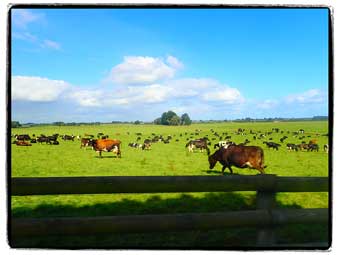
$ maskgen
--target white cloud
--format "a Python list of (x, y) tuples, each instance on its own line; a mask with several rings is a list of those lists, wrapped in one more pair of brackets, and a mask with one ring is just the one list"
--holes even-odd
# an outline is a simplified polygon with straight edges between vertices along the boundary
[(66, 98), (71, 99), (79, 105), (81, 106), (88, 107), (100, 107), (104, 105), (103, 98), (103, 92), (99, 90), (86, 90), (75, 87), (72, 88), (72, 89), (68, 91)]
[(166, 62), (172, 67), (176, 69), (180, 69), (183, 68), (184, 65), (176, 58), (170, 55), (169, 57), (168, 55)]
[(217, 101), (229, 104), (242, 103), (244, 102), (244, 98), (242, 97), (240, 91), (235, 88), (223, 87), (219, 87), (221, 88), (216, 88), (212, 91), (209, 91), (202, 95), (203, 100), (208, 101)]
[(52, 80), (45, 78), (38, 77), (18, 76), (12, 76), (12, 100), (34, 101), (37, 102), (49, 102), (57, 100), (60, 95), (70, 86), (67, 82), (60, 80)]
[(37, 37), (28, 32), (13, 32), (12, 36), (13, 38), (22, 40), (30, 42), (35, 42), (37, 41)]
[(44, 15), (35, 13), (26, 9), (12, 9), (12, 21), (15, 26), (19, 28), (26, 28), (28, 24), (42, 19)]
[(309, 90), (299, 94), (294, 94), (290, 95), (285, 98), (285, 101), (290, 104), (293, 103), (307, 104), (308, 103), (326, 103), (327, 101), (327, 94), (324, 92), (318, 89), (311, 89)]
[(172, 78), (175, 74), (176, 68), (175, 68), (164, 63), (162, 59), (158, 58), (137, 56), (125, 56), (123, 63), (119, 64), (112, 68), (108, 80), (114, 83), (119, 84), (127, 84), (142, 85), (149, 84), (166, 79)]
[(61, 49), (61, 45), (60, 44), (56, 42), (51, 40), (45, 39), (40, 45), (41, 47), (46, 48), (52, 49), (55, 50), (59, 50)]

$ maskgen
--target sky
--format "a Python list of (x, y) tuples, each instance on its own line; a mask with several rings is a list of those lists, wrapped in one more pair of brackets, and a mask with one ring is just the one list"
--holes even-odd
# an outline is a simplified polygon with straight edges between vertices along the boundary
[(11, 72), (12, 120), (36, 123), (62, 121), (67, 122), (151, 121), (166, 111), (173, 110), (179, 115), (187, 112), (193, 120), (219, 120), (240, 118), (309, 117), (328, 114), (328, 9), (313, 8), (267, 9), (63, 9), (11, 9)]

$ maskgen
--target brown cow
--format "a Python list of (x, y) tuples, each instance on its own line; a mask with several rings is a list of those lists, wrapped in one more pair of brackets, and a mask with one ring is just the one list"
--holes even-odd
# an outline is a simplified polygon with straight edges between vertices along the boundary
[(208, 156), (208, 160), (210, 165), (210, 169), (213, 169), (217, 162), (219, 162), (223, 165), (222, 172), (222, 176), (226, 167), (229, 169), (231, 174), (233, 173), (231, 166), (235, 166), (239, 168), (245, 168), (247, 167), (257, 169), (262, 174), (264, 174), (264, 154), (263, 149), (257, 146), (251, 146), (235, 145), (227, 145), (222, 147), (213, 154)]
[(21, 140), (18, 141), (17, 141), (14, 143), (18, 146), (31, 146), (33, 145), (28, 142)]
[(121, 153), (120, 149), (121, 141), (117, 139), (100, 139), (96, 140), (93, 140), (93, 144), (92, 145), (95, 151), (98, 152), (99, 152), (99, 156), (102, 157), (101, 153), (103, 151), (116, 153), (118, 157), (121, 157)]

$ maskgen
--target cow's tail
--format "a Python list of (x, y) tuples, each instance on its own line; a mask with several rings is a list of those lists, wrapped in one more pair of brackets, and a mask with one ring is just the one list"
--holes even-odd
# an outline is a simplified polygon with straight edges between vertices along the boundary
[(259, 165), (261, 169), (263, 169), (267, 167), (267, 166), (264, 165), (264, 153), (262, 149), (260, 151)]

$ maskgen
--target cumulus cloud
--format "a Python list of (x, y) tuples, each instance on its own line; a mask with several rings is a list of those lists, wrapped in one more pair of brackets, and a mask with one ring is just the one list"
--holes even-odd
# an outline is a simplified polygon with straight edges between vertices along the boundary
[(67, 82), (60, 80), (52, 80), (45, 78), (38, 77), (18, 76), (12, 76), (12, 100), (18, 100), (40, 102), (49, 102), (57, 100), (60, 95), (70, 86)]
[(235, 88), (217, 88), (210, 92), (207, 92), (202, 96), (203, 100), (208, 101), (218, 101), (229, 104), (238, 103), (243, 102), (244, 100), (242, 97), (240, 92)]
[(138, 56), (125, 56), (123, 63), (119, 64), (112, 68), (108, 80), (114, 83), (119, 84), (129, 84), (142, 85), (148, 84), (167, 79), (174, 77), (176, 71), (175, 67), (171, 65), (167, 65), (162, 59), (158, 58)]
[(204, 104), (204, 105), (208, 104), (212, 101), (216, 104), (220, 103), (225, 104), (242, 104), (244, 100), (240, 92), (235, 88), (231, 88), (212, 79), (180, 79), (176, 80), (172, 80), (165, 83), (157, 83), (148, 85), (136, 86), (125, 86), (103, 87), (90, 90), (86, 90), (74, 87), (71, 91), (68, 92), (68, 98), (72, 98), (75, 102), (81, 106), (90, 107), (110, 107), (115, 106), (134, 107), (138, 107), (142, 105), (155, 104), (179, 104), (192, 105), (193, 103)]
[(297, 94), (293, 94), (286, 97), (285, 100), (286, 102), (290, 104), (293, 103), (305, 104), (310, 103), (323, 103), (327, 102), (327, 94), (324, 92), (318, 89), (310, 89), (310, 90)]
[(172, 67), (176, 69), (180, 69), (183, 68), (184, 65), (176, 58), (170, 55), (169, 57), (168, 55), (166, 62)]

